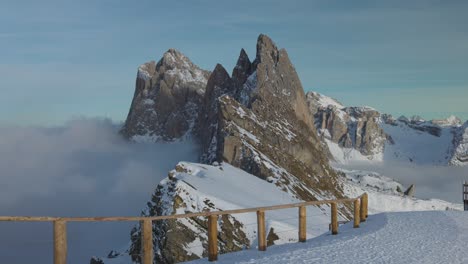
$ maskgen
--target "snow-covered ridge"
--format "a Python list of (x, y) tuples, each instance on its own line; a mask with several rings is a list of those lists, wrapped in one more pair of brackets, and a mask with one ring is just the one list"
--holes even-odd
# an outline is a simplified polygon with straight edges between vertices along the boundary
[[(283, 191), (273, 183), (269, 183), (226, 163), (209, 165), (193, 163), (180, 162), (158, 186), (153, 197), (144, 211), (144, 215), (161, 215), (180, 214), (210, 210), (224, 210), (246, 208), (299, 202), (293, 195)], [(434, 210), (461, 210), (462, 206), (435, 199), (423, 200), (406, 196), (400, 191), (405, 189), (401, 184), (389, 178), (373, 172), (337, 169), (341, 172), (340, 178), (345, 194), (349, 197), (356, 197), (367, 191), (369, 197), (369, 214), (384, 212)], [(185, 260), (207, 257), (207, 247), (206, 226), (201, 219), (181, 219), (173, 222), (168, 226), (155, 222), (154, 233), (156, 249), (163, 249), (167, 247), (178, 247), (181, 255), (188, 256)], [(234, 214), (230, 218), (221, 219), (218, 228), (223, 241), (227, 243), (220, 245), (221, 253), (256, 248), (256, 214)], [(267, 233), (270, 245), (278, 245), (297, 242), (297, 209), (288, 209), (287, 210), (273, 211), (267, 213)], [(316, 237), (328, 232), (328, 226), (330, 219), (330, 208), (326, 206), (307, 208), (307, 222), (308, 238)], [(104, 263), (128, 263), (128, 255), (137, 250), (139, 230), (135, 229), (132, 236), (133, 244), (121, 253), (115, 253), (113, 259), (103, 259)], [(169, 231), (175, 244), (165, 239)], [(370, 215), (369, 222), (376, 216)], [(346, 220), (341, 215), (339, 220)], [(227, 248), (228, 243), (233, 246)], [(223, 254), (220, 260), (225, 259)]]
[(345, 107), (344, 105), (337, 100), (333, 98), (326, 96), (317, 92), (310, 91), (312, 92), (308, 92), (306, 96), (309, 99), (314, 100), (317, 104), (317, 105), (321, 107), (326, 107), (324, 108), (331, 106), (341, 109)]
[[(160, 215), (181, 214), (193, 212), (213, 211), (248, 208), (299, 202), (293, 195), (283, 191), (273, 183), (267, 182), (226, 163), (210, 165), (180, 162), (158, 186), (152, 198), (143, 212), (144, 215)], [(165, 225), (160, 221), (154, 224), (154, 233), (156, 252), (156, 259), (160, 261), (171, 261), (157, 251), (171, 246), (171, 250), (188, 257), (185, 260), (207, 257), (207, 246), (206, 225), (204, 218), (194, 219), (178, 219)], [(227, 218), (220, 218), (218, 229), (221, 237), (220, 252), (238, 251), (242, 249), (255, 248), (257, 244), (257, 221), (255, 213), (234, 214)], [(266, 228), (269, 245), (297, 242), (297, 208), (279, 210), (266, 213)], [(314, 220), (307, 223), (308, 237), (315, 237), (327, 231), (330, 217), (330, 206), (324, 206), (316, 207), (312, 206), (307, 208), (307, 217)], [(117, 259), (128, 260), (128, 254), (138, 250), (138, 244), (139, 228), (133, 230), (133, 244), (123, 252), (115, 254), (117, 258), (111, 259), (103, 258), (104, 263), (120, 263)], [(340, 216), (340, 220), (345, 219)], [(170, 237), (165, 235), (170, 233)]]
[(355, 196), (365, 192), (369, 194), (369, 213), (373, 214), (383, 212), (408, 211), (444, 210), (462, 210), (463, 208), (462, 204), (456, 204), (437, 199), (424, 200), (404, 195), (403, 191), (406, 189), (398, 182), (392, 179), (379, 174), (375, 172), (364, 171), (360, 170), (353, 170), (337, 169), (343, 173), (342, 181), (343, 181), (345, 194), (350, 197), (355, 197)]
[(370, 107), (346, 107), (335, 99), (326, 96), (315, 92), (309, 92), (307, 96), (309, 107), (315, 118), (317, 131), (328, 147), (335, 161), (342, 163), (363, 162), (375, 163), (376, 162), (401, 161), (420, 164), (445, 165), (463, 165), (468, 164), (468, 144), (463, 135), (468, 134), (461, 125), (460, 119), (454, 116), (443, 119), (429, 121), (417, 116), (395, 118), (387, 114), (382, 114)]

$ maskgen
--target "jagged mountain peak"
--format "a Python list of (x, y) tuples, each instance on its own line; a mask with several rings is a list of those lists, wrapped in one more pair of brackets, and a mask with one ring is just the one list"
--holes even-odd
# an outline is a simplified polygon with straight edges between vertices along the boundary
[(177, 65), (175, 64), (179, 64), (186, 67), (193, 66), (193, 64), (189, 58), (182, 53), (176, 49), (172, 48), (171, 48), (165, 52), (159, 63), (162, 65), (175, 66)]
[(137, 76), (137, 78), (140, 78), (144, 80), (150, 79), (151, 77), (155, 75), (156, 71), (156, 62), (153, 60), (143, 64), (138, 67)]
[(257, 40), (257, 44), (256, 48), (257, 52), (256, 57), (256, 62), (259, 63), (263, 62), (265, 60), (271, 60), (271, 61), (276, 63), (278, 61), (279, 53), (278, 49), (276, 45), (271, 38), (264, 34), (260, 34)]
[(138, 141), (176, 140), (182, 138), (190, 136), (192, 130), (196, 119), (198, 115), (198, 108), (202, 101), (210, 72), (202, 69), (192, 63), (190, 59), (176, 49), (168, 49), (158, 62), (152, 61), (140, 65), (138, 69), (134, 97), (125, 123), (121, 131), (125, 137)]
[(237, 59), (236, 66), (235, 65), (234, 70), (239, 67), (243, 67), (242, 66), (247, 64), (251, 64), (251, 61), (247, 53), (244, 48), (241, 48), (241, 50), (239, 54), (238, 61)]
[(240, 59), (241, 60), (246, 60), (250, 62), (250, 60), (247, 53), (246, 52), (244, 48), (241, 48), (241, 49), (240, 53), (238, 63)]
[(230, 77), (227, 71), (222, 64), (217, 63), (210, 77), (210, 79), (211, 79), (213, 75), (219, 75), (223, 77)]
[(232, 77), (239, 85), (243, 84), (246, 80), (252, 73), (253, 69), (253, 65), (244, 49), (241, 49), (240, 54), (235, 67), (234, 68), (232, 72)]

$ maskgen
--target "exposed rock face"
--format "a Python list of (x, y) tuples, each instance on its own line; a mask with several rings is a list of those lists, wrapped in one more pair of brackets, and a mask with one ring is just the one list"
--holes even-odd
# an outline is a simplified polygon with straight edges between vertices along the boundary
[(404, 193), (404, 195), (411, 197), (414, 197), (415, 191), (415, 185), (413, 184), (411, 184), (409, 188), (408, 186), (408, 188)]
[(210, 74), (208, 71), (202, 70), (191, 62), (188, 58), (178, 51), (174, 49), (170, 49), (164, 54), (162, 59), (157, 64), (153, 61), (144, 64), (139, 67), (137, 76), (135, 93), (129, 113), (122, 131), (123, 136), (136, 140), (147, 140), (154, 141), (161, 140), (170, 141), (182, 138), (190, 135), (195, 125), (195, 121), (198, 116), (199, 108), (203, 99), (208, 78)]
[(316, 134), (312, 116), (309, 112), (305, 100), (305, 96), (299, 78), (284, 49), (279, 50), (270, 38), (264, 35), (260, 35), (257, 42), (257, 53), (255, 61), (249, 65), (249, 59), (242, 50), (230, 82), (225, 74), (222, 79), (225, 83), (233, 86), (226, 86), (224, 95), (211, 101), (219, 107), (218, 116), (212, 118), (211, 124), (217, 123), (216, 143), (211, 138), (212, 146), (204, 156), (213, 158), (204, 161), (209, 163), (214, 159), (219, 162), (224, 161), (229, 163), (263, 179), (273, 182), (279, 187), (286, 191), (294, 193), (299, 198), (307, 200), (317, 199), (323, 195), (331, 195), (335, 197), (341, 197), (340, 187), (336, 180), (336, 176), (328, 164), (328, 160), (322, 145)]
[(202, 153), (201, 160), (210, 163), (217, 159), (215, 151), (219, 142), (218, 133), (218, 98), (224, 95), (235, 95), (236, 89), (234, 82), (226, 71), (223, 66), (217, 64), (207, 83), (206, 92), (204, 97), (203, 104), (200, 109), (197, 126), (197, 136), (199, 139)]
[(315, 125), (320, 136), (337, 144), (341, 147), (348, 148), (353, 148), (359, 151), (363, 155), (372, 160), (374, 155), (382, 154), (386, 142), (391, 142), (391, 138), (383, 131), (379, 124), (381, 121), (379, 112), (372, 108), (368, 107), (346, 107), (337, 101), (333, 99), (314, 92), (308, 92), (306, 96), (309, 110), (315, 117)]
[[(298, 130), (286, 121), (281, 122), (264, 121), (252, 111), (242, 105), (229, 96), (220, 97), (220, 136), (225, 143), (217, 151), (218, 159), (223, 160), (252, 174), (273, 183), (284, 191), (294, 194), (298, 198), (305, 200), (315, 200), (324, 197), (341, 197), (341, 186), (336, 181), (336, 177), (332, 169), (328, 166), (325, 154), (316, 149), (312, 142), (306, 141), (306, 137)], [(313, 158), (317, 159), (306, 163), (305, 160)], [(318, 156), (311, 157), (314, 153)]]
[(453, 148), (452, 157), (450, 161), (450, 164), (455, 165), (460, 165), (458, 166), (467, 165), (468, 163), (468, 121), (463, 124), (465, 125), (458, 128), (454, 131)]
[[(196, 217), (188, 219), (183, 219), (160, 221), (153, 222), (153, 234), (155, 253), (155, 263), (174, 263), (192, 260), (208, 256), (207, 220), (206, 217)], [(195, 172), (186, 167), (184, 163), (179, 163), (173, 171), (169, 172), (169, 177), (164, 180), (157, 186), (156, 190), (142, 215), (149, 216), (180, 214), (193, 212), (214, 211), (218, 211), (224, 209), (217, 206), (215, 201), (211, 200), (208, 196), (198, 193), (194, 187), (177, 177), (178, 174), (187, 174), (193, 177), (197, 177)], [(244, 225), (232, 216), (223, 215), (219, 219), (219, 253), (223, 253), (235, 251), (250, 247), (250, 241), (242, 228)], [(131, 237), (132, 243), (129, 254), (132, 256), (132, 260), (139, 263), (141, 262), (140, 255), (141, 235), (140, 227), (138, 226), (132, 230)]]

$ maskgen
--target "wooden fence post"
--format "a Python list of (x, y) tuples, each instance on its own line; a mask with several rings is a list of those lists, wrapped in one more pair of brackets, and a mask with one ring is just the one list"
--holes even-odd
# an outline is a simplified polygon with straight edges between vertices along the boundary
[(141, 240), (142, 246), (141, 244), (142, 252), (142, 263), (145, 264), (152, 264), (153, 262), (154, 255), (153, 250), (153, 235), (152, 220), (148, 219), (146, 219), (140, 222), (141, 226), (142, 237)]
[(258, 250), (261, 251), (266, 251), (266, 237), (265, 218), (265, 212), (263, 211), (257, 211), (257, 220), (258, 228), (257, 233), (258, 231)]
[(211, 261), (216, 261), (218, 258), (218, 243), (217, 239), (218, 233), (217, 225), (218, 219), (218, 215), (208, 215), (208, 260)]
[(355, 228), (359, 228), (360, 222), (360, 206), (359, 199), (356, 199), (354, 202), (354, 223), (353, 227)]
[(306, 240), (306, 207), (304, 206), (300, 206), (299, 209), (299, 230), (298, 234), (299, 238), (299, 242), (305, 242)]
[(364, 195), (364, 199), (365, 207), (364, 205), (365, 211), (365, 217), (367, 220), (368, 216), (368, 195), (366, 192)]
[(332, 235), (334, 235), (338, 234), (338, 217), (337, 206), (336, 202), (332, 202), (331, 205), (331, 219), (332, 231)]
[(66, 264), (67, 256), (67, 238), (66, 221), (60, 220), (56, 220), (53, 222), (54, 246), (54, 264)]
[(365, 203), (365, 195), (364, 193), (361, 197), (360, 206), (360, 222), (365, 222), (366, 220)]

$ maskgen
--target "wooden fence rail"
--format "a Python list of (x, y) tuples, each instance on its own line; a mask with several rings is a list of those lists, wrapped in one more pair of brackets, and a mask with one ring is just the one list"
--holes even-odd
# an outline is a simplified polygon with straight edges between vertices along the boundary
[(66, 226), (68, 222), (93, 222), (116, 221), (140, 221), (142, 239), (141, 237), (142, 260), (143, 264), (152, 264), (154, 256), (153, 241), (153, 234), (152, 225), (153, 221), (197, 217), (208, 217), (208, 257), (209, 261), (216, 261), (218, 257), (218, 232), (217, 225), (219, 216), (253, 212), (257, 212), (257, 222), (258, 250), (265, 251), (267, 246), (266, 239), (265, 212), (275, 210), (293, 208), (298, 208), (298, 232), (299, 242), (306, 242), (306, 207), (316, 205), (331, 205), (331, 230), (333, 235), (338, 234), (338, 213), (337, 204), (353, 203), (354, 207), (354, 220), (353, 227), (358, 229), (360, 222), (366, 221), (368, 210), (368, 196), (365, 192), (364, 194), (356, 198), (332, 200), (313, 201), (253, 208), (183, 214), (163, 216), (137, 217), (36, 217), (14, 216), (0, 216), (0, 221), (17, 222), (53, 222), (54, 252), (54, 264), (66, 264), (67, 254), (67, 230)]

